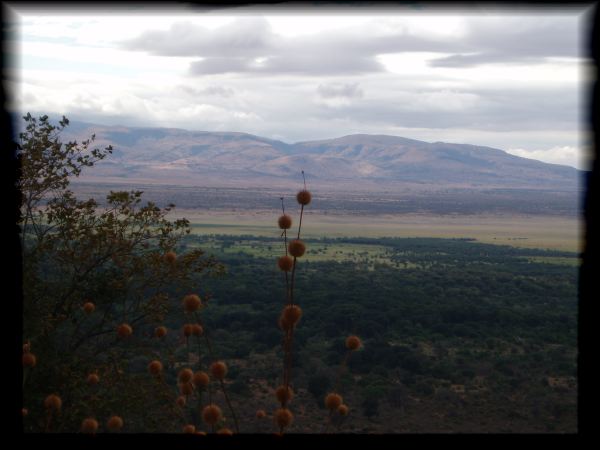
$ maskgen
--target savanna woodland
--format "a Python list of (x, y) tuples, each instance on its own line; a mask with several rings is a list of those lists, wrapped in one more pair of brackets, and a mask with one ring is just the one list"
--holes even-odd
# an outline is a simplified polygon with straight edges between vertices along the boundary
[(290, 184), (299, 186), (296, 198), (274, 198), (274, 237), (205, 235), (184, 219), (171, 220), (174, 206), (144, 202), (142, 191), (109, 192), (104, 201), (77, 198), (69, 182), (111, 154), (112, 148), (94, 148), (94, 135), (84, 142), (61, 142), (61, 131), (70, 124), (66, 118), (53, 125), (47, 116), (36, 118), (26, 114), (18, 140), (20, 217), (23, 275), (22, 419), (24, 432), (33, 433), (303, 433), (484, 432), (574, 432), (577, 427), (577, 253), (483, 244), (467, 239), (383, 238), (302, 238), (302, 221), (313, 197), (300, 170)]

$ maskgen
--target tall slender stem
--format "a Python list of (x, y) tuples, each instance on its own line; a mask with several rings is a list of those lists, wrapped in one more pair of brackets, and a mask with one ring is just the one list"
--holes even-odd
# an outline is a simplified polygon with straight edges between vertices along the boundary
[[(226, 390), (225, 384), (224, 384), (223, 380), (219, 380), (220, 384), (222, 390), (231, 413), (234, 420), (234, 423), (236, 428), (236, 432), (239, 433), (239, 428), (238, 424), (237, 417), (233, 408)], [(203, 328), (204, 332), (203, 334), (205, 338), (211, 359), (215, 360), (213, 351), (207, 331), (204, 327), (200, 319), (197, 319)], [(210, 397), (211, 395), (210, 388), (208, 388), (209, 396), (209, 402), (213, 403)]]
[(341, 377), (345, 368), (346, 368), (349, 358), (352, 352), (351, 350), (347, 350), (346, 354), (338, 370), (338, 372), (335, 383), (334, 384), (333, 392), (338, 392), (338, 389), (341, 381)]
[(231, 412), (233, 417), (236, 430), (237, 433), (239, 433), (239, 429), (237, 417), (235, 413), (231, 403), (225, 387), (224, 381), (221, 379), (219, 379), (223, 393), (225, 397), (226, 402)]

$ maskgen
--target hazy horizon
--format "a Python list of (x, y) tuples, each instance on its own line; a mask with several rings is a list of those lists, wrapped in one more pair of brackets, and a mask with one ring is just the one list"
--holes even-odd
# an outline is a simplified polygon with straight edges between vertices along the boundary
[(70, 119), (102, 125), (177, 128), (189, 130), (243, 132), (285, 142), (299, 142), (356, 134), (395, 135), (428, 142), (465, 143), (501, 149), (518, 156), (585, 169), (591, 142), (582, 120), (583, 94), (593, 78), (585, 48), (591, 7), (511, 9), (489, 8), (467, 11), (425, 7), (416, 10), (407, 7), (322, 9), (308, 7), (301, 9), (241, 7), (210, 10), (182, 9), (127, 11), (127, 6), (112, 14), (87, 8), (26, 7), (8, 3), (6, 50), (10, 61), (6, 84), (12, 111), (26, 110), (65, 115)]
[[(333, 140), (346, 137), (363, 135), (366, 136), (378, 136), (395, 137), (429, 143), (438, 143), (468, 145), (495, 149), (504, 151), (507, 153), (536, 161), (574, 168), (581, 171), (588, 171), (592, 168), (583, 168), (568, 164), (562, 163), (550, 162), (531, 156), (526, 153), (522, 155), (514, 153), (502, 148), (497, 148), (485, 145), (481, 145), (475, 142), (440, 141), (433, 139), (417, 139), (410, 136), (402, 135), (404, 136), (380, 133), (362, 133), (359, 132), (350, 134), (333, 136), (316, 139), (311, 139), (296, 141), (288, 141), (281, 139), (272, 139), (290, 145), (319, 141)], [(260, 138), (271, 139), (267, 137), (240, 130), (218, 130), (194, 129), (178, 127), (154, 126), (131, 126), (112, 122), (102, 123), (95, 123), (74, 119), (67, 114), (63, 114), (72, 123), (76, 123), (85, 124), (93, 126), (112, 127), (123, 127), (135, 129), (161, 129), (178, 130), (190, 132), (209, 133), (237, 133), (255, 136)], [(51, 120), (56, 122), (61, 119), (62, 114), (57, 114), (37, 112), (28, 112), (34, 116), (42, 114), (47, 114)], [(13, 120), (18, 120), (20, 116), (29, 113), (25, 112), (17, 114), (13, 112), (14, 115)]]

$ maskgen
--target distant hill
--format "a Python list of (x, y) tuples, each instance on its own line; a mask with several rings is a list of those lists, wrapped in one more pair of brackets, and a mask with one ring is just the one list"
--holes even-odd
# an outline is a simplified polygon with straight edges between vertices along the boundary
[(289, 185), (290, 176), (297, 182), (303, 169), (312, 184), (333, 185), (358, 189), (393, 189), (403, 186), (426, 189), (465, 188), (508, 188), (577, 191), (583, 173), (571, 167), (541, 162), (512, 155), (499, 149), (472, 145), (437, 142), (431, 143), (394, 136), (358, 134), (331, 139), (301, 142), (290, 144), (245, 133), (231, 132), (206, 132), (167, 128), (144, 128), (96, 125), (72, 121), (63, 134), (63, 139), (83, 139), (95, 133), (98, 146), (112, 144), (115, 150), (113, 155), (101, 163), (83, 179), (94, 180), (208, 186), (232, 185), (267, 186)]

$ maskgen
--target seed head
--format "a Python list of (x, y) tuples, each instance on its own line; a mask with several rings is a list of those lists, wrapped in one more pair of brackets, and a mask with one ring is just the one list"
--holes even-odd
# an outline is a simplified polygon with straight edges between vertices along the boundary
[(98, 375), (95, 373), (90, 373), (87, 378), (87, 383), (92, 386), (98, 384), (100, 380)]
[(36, 365), (36, 357), (34, 354), (30, 353), (24, 353), (22, 356), (22, 363), (23, 367), (27, 367), (32, 368)]
[(295, 257), (299, 257), (303, 256), (306, 250), (306, 246), (301, 240), (297, 239), (296, 239), (291, 241), (288, 245), (288, 251), (291, 255)]
[(23, 407), (21, 413), (23, 417), (26, 417), (28, 414), (28, 409), (24, 408)]
[(183, 327), (183, 332), (185, 337), (188, 337), (192, 335), (193, 331), (193, 324), (185, 324)]
[(95, 304), (89, 301), (85, 303), (84, 304), (82, 308), (86, 314), (91, 314), (95, 309)]
[(23, 353), (29, 353), (31, 348), (31, 345), (29, 341), (23, 344)]
[(177, 256), (175, 252), (171, 251), (169, 251), (164, 255), (164, 259), (167, 263), (172, 264), (176, 262)]
[(290, 426), (293, 421), (294, 417), (290, 410), (286, 408), (280, 408), (275, 412), (274, 417), (275, 423), (282, 429)]
[(185, 295), (183, 302), (184, 310), (189, 313), (196, 311), (201, 305), (201, 301), (199, 296), (195, 294)]
[(302, 310), (299, 306), (295, 305), (288, 305), (283, 309), (282, 314), (282, 321), (289, 326), (295, 326), (301, 318), (302, 314)]
[(131, 326), (125, 323), (120, 325), (117, 329), (117, 333), (120, 338), (125, 338), (129, 337), (132, 333), (133, 331)]
[(326, 396), (325, 401), (325, 405), (328, 409), (332, 410), (336, 410), (343, 402), (342, 398), (339, 394), (335, 393), (330, 393)]
[(352, 335), (347, 338), (345, 342), (346, 348), (353, 351), (353, 350), (357, 350), (361, 345), (361, 341), (359, 337)]
[(297, 198), (298, 203), (302, 205), (308, 205), (311, 201), (312, 197), (310, 192), (304, 189), (304, 190), (299, 191), (296, 198)]
[(188, 382), (184, 383), (179, 383), (180, 392), (182, 395), (189, 396), (193, 394), (194, 387), (193, 387), (192, 383)]
[(212, 363), (210, 367), (210, 371), (213, 377), (217, 379), (221, 380), (226, 377), (227, 371), (227, 367), (225, 363), (221, 361), (217, 361), (217, 362)]
[(186, 400), (185, 396), (179, 396), (176, 400), (177, 405), (183, 408), (186, 404)]
[(194, 434), (199, 435), (206, 436), (207, 434), (206, 432), (202, 431), (196, 431), (196, 433)]
[(338, 413), (342, 416), (346, 416), (348, 414), (349, 410), (349, 409), (345, 404), (341, 404), (337, 409)]
[(256, 411), (256, 418), (259, 419), (264, 419), (267, 415), (265, 411), (261, 409), (260, 409)]
[(222, 412), (220, 408), (214, 404), (206, 406), (203, 410), (202, 415), (203, 421), (209, 425), (214, 425), (222, 419)]
[(203, 334), (203, 328), (198, 324), (192, 324), (192, 334), (195, 336), (202, 336)]
[(188, 368), (184, 368), (179, 372), (178, 377), (178, 381), (181, 383), (187, 383), (191, 381), (194, 374), (192, 370)]
[(291, 228), (292, 224), (292, 217), (286, 214), (284, 214), (280, 216), (278, 220), (278, 224), (280, 229), (287, 229)]
[(190, 424), (188, 424), (183, 427), (183, 433), (188, 434), (195, 434), (196, 430), (194, 425)]
[(278, 322), (278, 326), (284, 331), (288, 331), (292, 328), (293, 324), (290, 323), (284, 318), (283, 313), (279, 316)]
[(282, 405), (289, 403), (292, 399), (294, 395), (293, 391), (288, 385), (287, 389), (285, 385), (282, 385), (277, 388), (275, 393), (278, 400)]
[(148, 367), (149, 373), (155, 376), (159, 375), (162, 371), (163, 370), (163, 366), (161, 362), (157, 360), (153, 360), (153, 361), (149, 363)]
[(60, 411), (60, 410), (62, 406), (62, 402), (61, 398), (57, 395), (53, 394), (47, 396), (44, 402), (44, 404), (45, 408), (49, 410)]
[(281, 257), (279, 257), (277, 262), (278, 266), (282, 271), (287, 272), (291, 271), (293, 267), (293, 260), (290, 256), (286, 255), (285, 255)]
[(204, 388), (209, 385), (210, 379), (208, 375), (208, 374), (202, 371), (197, 371), (194, 375), (192, 381), (194, 385), (198, 388)]
[(167, 328), (164, 326), (160, 326), (155, 329), (155, 335), (157, 338), (161, 338), (165, 336), (167, 333)]
[(222, 428), (216, 432), (218, 433), (216, 434), (223, 435), (233, 435), (233, 433), (230, 429), (226, 428)]
[(94, 434), (98, 429), (98, 423), (95, 419), (91, 418), (88, 418), (84, 419), (81, 426), (81, 430), (83, 433)]
[(120, 430), (123, 426), (123, 419), (119, 416), (113, 415), (115, 416), (110, 417), (108, 421), (107, 422), (107, 428), (112, 431), (116, 431)]

